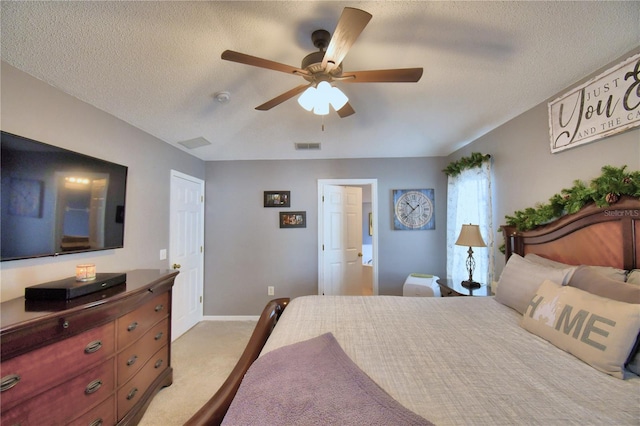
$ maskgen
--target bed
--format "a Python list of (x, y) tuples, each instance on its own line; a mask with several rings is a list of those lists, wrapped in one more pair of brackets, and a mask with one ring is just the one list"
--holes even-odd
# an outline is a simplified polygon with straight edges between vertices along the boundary
[[(638, 333), (640, 329), (640, 200), (623, 196), (618, 203), (604, 209), (589, 205), (577, 213), (526, 233), (504, 226), (507, 262), (499, 281), (495, 297), (436, 298), (387, 296), (309, 296), (271, 301), (264, 310), (243, 356), (221, 389), (186, 424), (389, 424), (388, 413), (399, 416), (394, 424), (479, 425), (546, 424), (640, 425), (640, 377), (632, 372), (637, 370)], [(564, 308), (557, 323), (539, 330), (550, 314), (547, 309), (555, 303)], [(333, 417), (339, 411), (346, 411), (345, 417)]]

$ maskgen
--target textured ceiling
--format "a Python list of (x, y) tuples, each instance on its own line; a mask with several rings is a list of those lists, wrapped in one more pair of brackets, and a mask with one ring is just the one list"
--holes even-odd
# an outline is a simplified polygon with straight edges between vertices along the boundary
[[(127, 1), (61, 2), (1, 1), (2, 60), (203, 160), (397, 157), (446, 155), (534, 106), (640, 45), (640, 2), (335, 2), (331, 1), (247, 2), (131, 2)], [(344, 70), (424, 67), (424, 74), (419, 83), (368, 83), (339, 85), (348, 96), (356, 114), (341, 120), (334, 112), (323, 119), (303, 110), (293, 98), (267, 112), (257, 111), (253, 108), (305, 81), (300, 77), (221, 60), (221, 52), (229, 49), (298, 67), (303, 57), (314, 50), (309, 34), (320, 27), (332, 32), (345, 5), (362, 9), (374, 16), (344, 59)], [(177, 142), (205, 138), (211, 145), (188, 150)], [(321, 143), (320, 151), (295, 151), (294, 143)], [(231, 100), (223, 104), (215, 100), (214, 93), (228, 90)]]

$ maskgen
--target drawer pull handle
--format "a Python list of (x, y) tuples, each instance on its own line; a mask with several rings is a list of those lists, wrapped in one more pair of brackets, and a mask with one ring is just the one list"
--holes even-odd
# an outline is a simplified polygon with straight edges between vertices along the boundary
[(102, 426), (103, 424), (103, 420), (102, 418), (98, 418), (91, 422), (88, 426)]
[(153, 367), (157, 369), (158, 368), (163, 364), (163, 359), (158, 359)]
[(159, 312), (159, 311), (163, 310), (164, 307), (163, 304), (159, 304), (155, 306), (155, 312)]
[(102, 346), (102, 344), (101, 340), (96, 340), (92, 342), (91, 342), (86, 346), (84, 351), (86, 354), (90, 354), (95, 352), (99, 350)]
[(138, 358), (137, 355), (133, 355), (127, 362), (126, 365), (128, 366), (132, 366), (136, 362)]
[(130, 400), (134, 398), (138, 391), (138, 389), (137, 388), (133, 388), (128, 394), (126, 398), (128, 400)]
[(127, 328), (127, 332), (128, 331), (130, 332), (136, 329), (138, 325), (138, 323), (136, 322), (131, 323)]
[(163, 337), (163, 333), (162, 331), (157, 334), (156, 335), (154, 338), (157, 342), (159, 340)]
[(62, 327), (65, 329), (69, 328), (70, 325), (68, 321), (66, 320), (64, 321), (63, 322)]
[(17, 385), (20, 380), (20, 376), (15, 374), (11, 374), (6, 376), (2, 378), (1, 383), (0, 392), (3, 392), (8, 390)]
[(85, 391), (85, 395), (89, 395), (96, 392), (102, 385), (102, 381), (98, 379), (93, 381), (86, 386)]

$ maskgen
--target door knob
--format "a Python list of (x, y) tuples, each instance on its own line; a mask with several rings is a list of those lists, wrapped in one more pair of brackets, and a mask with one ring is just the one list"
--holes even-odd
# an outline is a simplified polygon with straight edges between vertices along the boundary
[(363, 255), (360, 251), (358, 254), (358, 257), (363, 257)]
[(181, 265), (176, 263), (173, 264), (173, 269), (180, 269)]

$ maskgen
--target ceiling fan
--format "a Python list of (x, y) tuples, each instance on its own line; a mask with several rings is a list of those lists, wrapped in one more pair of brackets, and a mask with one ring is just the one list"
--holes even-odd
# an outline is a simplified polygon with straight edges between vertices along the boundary
[[(409, 82), (418, 82), (423, 74), (423, 68), (390, 69), (386, 70), (343, 71), (342, 62), (351, 47), (373, 16), (362, 10), (346, 7), (343, 11), (332, 37), (327, 30), (317, 30), (312, 33), (312, 43), (320, 50), (306, 56), (303, 60), (300, 68), (229, 50), (223, 51), (221, 58), (225, 60), (278, 71), (303, 77), (309, 83), (300, 85), (260, 105), (255, 109), (264, 111), (268, 110), (303, 92), (310, 87), (315, 87), (323, 82), (339, 81), (345, 83)], [(336, 111), (341, 118), (351, 115), (355, 112), (344, 96), (346, 103)]]

